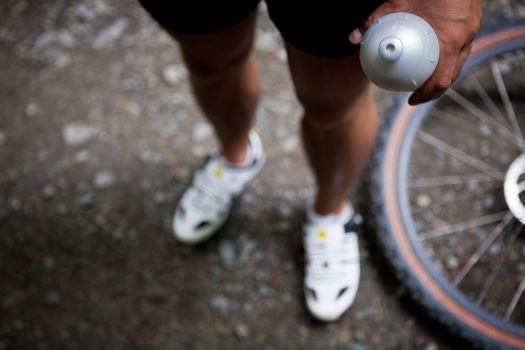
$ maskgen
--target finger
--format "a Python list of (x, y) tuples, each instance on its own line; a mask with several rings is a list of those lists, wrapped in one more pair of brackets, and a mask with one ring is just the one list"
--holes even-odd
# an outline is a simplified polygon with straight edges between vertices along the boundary
[(363, 23), (360, 27), (356, 28), (350, 33), (348, 38), (351, 43), (356, 45), (361, 43), (365, 32), (369, 29), (368, 28), (380, 18), (389, 13), (394, 12), (390, 3), (389, 2), (385, 2), (374, 11)]
[(470, 54), (472, 48), (472, 44), (468, 44), (461, 52), (456, 63), (455, 77), (454, 80), (460, 75), (464, 65)]
[(426, 102), (441, 96), (452, 83), (455, 78), (457, 62), (458, 60), (458, 54), (449, 54), (444, 57), (441, 56), (435, 71), (429, 79), (417, 90), (409, 97), (409, 104), (414, 105)]

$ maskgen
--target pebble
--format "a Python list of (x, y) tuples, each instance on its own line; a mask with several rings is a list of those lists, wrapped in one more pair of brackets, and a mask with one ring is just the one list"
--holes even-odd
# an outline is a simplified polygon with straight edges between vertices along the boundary
[(258, 294), (262, 296), (268, 296), (270, 294), (270, 290), (268, 286), (264, 284), (261, 284), (258, 288)]
[(354, 338), (360, 342), (364, 341), (366, 338), (366, 333), (361, 330), (357, 330), (354, 335)]
[(489, 254), (495, 256), (493, 255), (498, 255), (500, 254), (502, 250), (502, 246), (501, 244), (496, 242), (497, 243), (493, 243), (488, 250)]
[(153, 200), (154, 204), (161, 205), (166, 203), (170, 201), (170, 199), (174, 197), (173, 193), (171, 193), (167, 191), (156, 191), (153, 196)]
[(102, 170), (96, 173), (94, 180), (94, 184), (95, 188), (99, 189), (103, 189), (107, 188), (111, 186), (115, 183), (115, 176), (111, 171), (107, 170)]
[(213, 297), (210, 303), (211, 307), (224, 317), (226, 317), (229, 315), (231, 306), (229, 301), (228, 300), (228, 299), (223, 296), (217, 296)]
[(417, 205), (422, 208), (426, 208), (427, 207), (431, 204), (431, 200), (429, 196), (426, 194), (419, 194), (416, 199)]
[(237, 240), (239, 248), (240, 254), (240, 260), (244, 262), (248, 261), (250, 257), (257, 248), (257, 243), (253, 240), (243, 235), (244, 236), (240, 236), (238, 240)]
[(26, 107), (25, 110), (25, 112), (26, 116), (31, 117), (33, 117), (38, 113), (39, 109), (37, 105), (33, 102), (29, 102)]
[(184, 66), (180, 65), (169, 65), (165, 67), (164, 68), (162, 72), (162, 76), (164, 80), (168, 85), (173, 86), (178, 85), (182, 80), (186, 78), (188, 73)]
[(249, 335), (249, 330), (247, 326), (243, 323), (239, 323), (235, 325), (234, 330), (235, 335), (241, 340), (246, 339)]
[(273, 33), (268, 31), (258, 31), (256, 38), (256, 42), (255, 45), (256, 49), (265, 52), (273, 53), (275, 50), (277, 45), (277, 41)]
[(96, 16), (95, 12), (85, 5), (87, 4), (81, 3), (75, 7), (73, 11), (73, 15), (79, 19), (84, 22), (88, 22), (94, 20)]
[(196, 124), (194, 128), (193, 129), (193, 140), (196, 141), (202, 141), (211, 137), (212, 137), (213, 132), (211, 126), (207, 123), (202, 122), (197, 124)]
[(459, 265), (459, 261), (457, 257), (453, 256), (447, 258), (446, 264), (449, 269), (454, 269), (458, 267)]
[(61, 301), (61, 297), (59, 293), (55, 291), (56, 292), (51, 292), (45, 295), (44, 298), (44, 303), (47, 305), (51, 306), (55, 306), (59, 305)]
[(46, 257), (43, 262), (43, 265), (45, 269), (50, 270), (54, 269), (56, 265), (55, 259), (52, 257)]
[(33, 45), (34, 50), (38, 50), (54, 45), (58, 45), (69, 48), (73, 47), (75, 44), (75, 39), (69, 31), (63, 30), (58, 31), (53, 31), (45, 32), (39, 35)]
[(87, 192), (83, 194), (77, 199), (77, 205), (83, 207), (88, 207), (93, 205), (95, 201), (95, 198), (93, 193), (91, 192)]
[(232, 270), (237, 264), (237, 255), (235, 243), (229, 239), (225, 239), (220, 242), (218, 247), (221, 264), (225, 269)]
[(42, 190), (42, 195), (44, 199), (50, 199), (56, 195), (56, 189), (54, 186), (47, 184)]
[(359, 342), (351, 342), (348, 348), (350, 350), (366, 350), (367, 348), (366, 346)]
[(438, 345), (436, 343), (432, 342), (428, 344), (427, 344), (424, 349), (425, 350), (438, 350)]
[(300, 143), (300, 139), (296, 136), (289, 136), (285, 138), (283, 142), (282, 147), (283, 152), (288, 154), (294, 152), (298, 150)]
[(85, 163), (91, 160), (92, 158), (92, 157), (89, 151), (85, 150), (81, 150), (77, 152), (76, 152), (73, 157), (74, 161), (79, 164), (81, 163)]
[(16, 331), (23, 331), (25, 329), (25, 325), (22, 321), (18, 320), (16, 320), (13, 322), (13, 326)]
[(67, 145), (73, 146), (77, 146), (83, 144), (92, 139), (100, 133), (99, 129), (95, 127), (79, 122), (75, 122), (67, 124), (63, 127), (62, 134), (64, 140)]
[(109, 25), (98, 32), (93, 42), (93, 49), (100, 49), (107, 46), (115, 41), (121, 37), (125, 30), (128, 25), (128, 19), (124, 18), (117, 19)]

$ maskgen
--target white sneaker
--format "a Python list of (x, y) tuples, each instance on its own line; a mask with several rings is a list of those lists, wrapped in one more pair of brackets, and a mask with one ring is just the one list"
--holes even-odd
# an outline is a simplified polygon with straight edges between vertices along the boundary
[(204, 165), (195, 172), (192, 184), (186, 189), (177, 205), (173, 218), (172, 226), (175, 237), (181, 242), (189, 244), (197, 244), (212, 236), (224, 223), (228, 217), (234, 200), (249, 184), (260, 171), (264, 163), (264, 153), (261, 141), (256, 132), (252, 131), (249, 136), (250, 144), (246, 165), (236, 166), (231, 165), (219, 155), (215, 154), (211, 155)]
[(307, 307), (312, 316), (321, 321), (335, 321), (348, 309), (353, 302), (358, 289), (360, 274), (360, 267), (357, 230), (362, 221), (361, 217), (355, 213), (349, 204), (340, 215), (321, 216), (315, 213), (311, 207), (307, 211), (307, 222), (304, 227), (303, 243), (305, 250), (305, 267), (304, 290)]

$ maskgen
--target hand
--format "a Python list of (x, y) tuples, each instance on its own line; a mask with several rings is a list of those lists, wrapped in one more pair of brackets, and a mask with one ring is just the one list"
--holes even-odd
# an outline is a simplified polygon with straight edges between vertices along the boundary
[(375, 11), (370, 15), (361, 28), (355, 29), (349, 36), (349, 40), (354, 44), (359, 44), (367, 28), (379, 18), (393, 12), (407, 12), (415, 14), (425, 19), (434, 28), (440, 44), (440, 57), (434, 73), (423, 85), (410, 96), (409, 103), (413, 105), (423, 103), (436, 98), (443, 94), (459, 75), (472, 47), (472, 43), (476, 34), (479, 29), (482, 12), (482, 0), (387, 0)]

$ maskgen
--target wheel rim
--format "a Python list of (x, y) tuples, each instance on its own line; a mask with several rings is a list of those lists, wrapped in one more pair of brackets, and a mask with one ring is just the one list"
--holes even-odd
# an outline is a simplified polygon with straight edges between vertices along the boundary
[[(388, 216), (392, 219), (391, 225), (394, 233), (398, 230), (405, 230), (411, 235), (410, 240), (402, 237), (396, 237), (400, 250), (404, 252), (406, 261), (412, 265), (412, 271), (419, 275), (418, 279), (433, 296), (446, 306), (447, 310), (476, 330), (509, 345), (525, 347), (525, 329), (521, 314), (516, 324), (512, 324), (513, 318), (518, 307), (523, 300), (523, 293), (525, 289), (525, 273), (521, 274), (508, 306), (502, 316), (492, 315), (488, 307), (482, 305), (480, 310), (470, 296), (463, 289), (462, 294), (454, 299), (449, 296), (456, 285), (459, 289), (467, 276), (472, 273), (472, 269), (467, 269), (456, 271), (458, 277), (452, 278), (448, 275), (446, 269), (439, 269), (439, 264), (432, 260), (432, 254), (428, 254), (429, 248), (424, 252), (418, 244), (418, 239), (415, 232), (423, 232), (427, 235), (426, 239), (433, 239), (448, 230), (447, 235), (453, 234), (462, 225), (472, 229), (492, 225), (492, 233), (482, 235), (482, 245), (486, 247), (478, 259), (470, 260), (472, 256), (467, 259), (458, 261), (449, 258), (447, 262), (450, 267), (466, 266), (474, 262), (473, 267), (478, 264), (484, 253), (490, 248), (494, 252), (498, 250), (491, 245), (501, 234), (511, 224), (510, 240), (515, 243), (522, 227), (522, 221), (516, 220), (518, 210), (514, 210), (509, 214), (509, 210), (484, 215), (468, 222), (458, 223), (442, 226), (436, 229), (422, 229), (421, 224), (417, 219), (413, 221), (413, 216), (419, 214), (413, 212), (409, 213), (405, 210), (401, 212), (397, 209), (402, 206), (413, 208), (412, 204), (417, 203), (422, 207), (427, 207), (433, 202), (433, 197), (414, 190), (413, 188), (422, 188), (437, 184), (446, 185), (455, 182), (462, 182), (461, 177), (441, 176), (428, 177), (422, 181), (420, 176), (415, 186), (402, 180), (410, 177), (414, 170), (408, 166), (409, 162), (415, 160), (414, 155), (399, 150), (410, 148), (411, 144), (415, 139), (449, 154), (453, 154), (469, 167), (481, 171), (470, 175), (475, 175), (476, 183), (490, 183), (496, 180), (500, 182), (500, 196), (503, 202), (508, 201), (503, 195), (503, 180), (507, 174), (513, 181), (517, 181), (509, 165), (510, 161), (505, 160), (505, 168), (509, 170), (505, 172), (485, 162), (464, 156), (465, 152), (457, 147), (444, 146), (442, 140), (433, 133), (425, 132), (423, 127), (423, 132), (419, 132), (419, 124), (424, 122), (422, 116), (435, 110), (436, 106), (432, 104), (417, 108), (405, 107), (401, 114), (406, 115), (396, 122), (395, 128), (399, 129), (397, 135), (403, 135), (404, 139), (393, 137), (389, 142), (395, 144), (388, 147), (389, 153), (397, 153), (386, 157), (386, 161), (392, 163), (385, 165), (384, 169), (398, 169), (398, 173), (386, 177), (386, 190), (385, 194), (386, 210), (390, 212)], [(462, 92), (451, 90), (447, 97), (465, 110)], [(478, 42), (477, 50), (481, 51), (486, 46), (490, 46), (490, 41)], [(524, 148), (521, 144), (511, 159), (517, 159)], [(500, 63), (490, 64), (492, 74), (496, 74)], [(471, 62), (484, 59), (475, 55)], [(434, 276), (429, 276), (425, 271), (434, 270)], [(516, 203), (515, 195), (506, 195)], [(396, 162), (407, 165), (397, 168)], [(491, 188), (484, 188), (488, 192), (495, 190)], [(479, 320), (480, 312), (482, 317), (486, 322)], [(496, 203), (496, 199), (492, 198), (489, 202)], [(525, 120), (525, 115), (520, 115), (520, 119)], [(506, 143), (510, 138), (501, 140)], [(472, 105), (469, 111), (467, 107), (467, 112), (472, 112)], [(523, 128), (522, 120), (519, 128)], [(523, 209), (523, 201), (519, 200)], [(485, 295), (481, 301), (487, 300)], [(501, 331), (500, 327), (509, 331)], [(525, 56), (520, 61), (525, 62)], [(453, 196), (449, 201), (454, 202)], [(515, 193), (512, 189), (508, 193)], [(446, 201), (439, 205), (446, 205)], [(515, 164), (521, 165), (521, 161)], [(512, 169), (518, 169), (517, 165)], [(481, 288), (482, 291), (488, 288)], [(519, 166), (519, 171), (523, 172)]]

